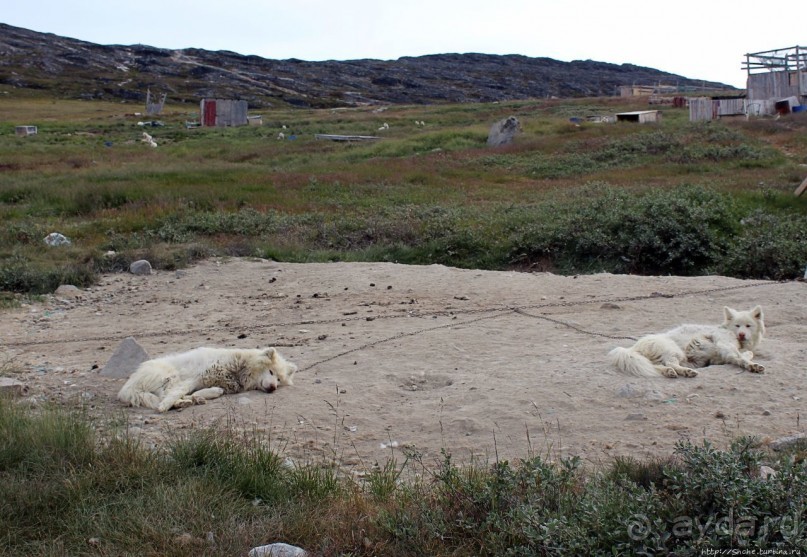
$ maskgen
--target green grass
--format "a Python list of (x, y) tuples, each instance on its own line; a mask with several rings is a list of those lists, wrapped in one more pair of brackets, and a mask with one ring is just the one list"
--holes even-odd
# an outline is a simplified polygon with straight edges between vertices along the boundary
[[(447, 452), (437, 464), (426, 464), (417, 452), (391, 453), (389, 461), (360, 479), (342, 470), (338, 461), (291, 466), (261, 433), (242, 433), (228, 424), (221, 430), (200, 430), (174, 437), (158, 450), (147, 448), (120, 426), (120, 417), (91, 417), (80, 409), (45, 406), (29, 410), (5, 398), (0, 403), (0, 555), (245, 555), (251, 547), (281, 541), (324, 555), (455, 556), (520, 555), (698, 555), (703, 548), (807, 551), (807, 466), (803, 446), (782, 454), (768, 452), (753, 439), (743, 438), (724, 448), (681, 441), (671, 457), (650, 462), (624, 458), (592, 468), (583, 467), (578, 459), (531, 455), (516, 462), (456, 463)], [(758, 475), (762, 463), (776, 468), (776, 476), (765, 480)], [(100, 436), (99, 425), (109, 434)]]
[[(665, 107), (662, 125), (570, 123), (568, 119), (641, 108), (633, 99), (542, 100), (492, 104), (389, 107), (379, 114), (370, 107), (345, 110), (264, 110), (264, 125), (224, 129), (185, 129), (184, 122), (195, 118), (193, 106), (172, 105), (161, 118), (166, 126), (145, 128), (160, 145), (155, 150), (142, 143), (137, 106), (113, 103), (42, 100), (14, 91), (0, 99), (1, 124), (0, 145), (0, 291), (46, 293), (65, 281), (87, 286), (102, 272), (125, 269), (130, 261), (148, 255), (156, 268), (176, 268), (212, 254), (263, 256), (295, 261), (376, 260), (495, 269), (539, 269), (565, 273), (598, 271), (674, 274), (722, 273), (737, 277), (792, 278), (802, 273), (807, 251), (804, 235), (807, 200), (791, 194), (805, 176), (807, 117), (797, 114), (785, 118), (689, 124), (685, 110)], [(491, 150), (484, 145), (489, 124), (510, 114), (520, 118), (524, 130), (513, 145)], [(384, 139), (369, 143), (346, 144), (314, 139), (316, 133), (379, 134)], [(56, 230), (74, 241), (69, 249), (44, 249), (42, 238)], [(19, 139), (10, 132), (21, 121), (39, 126), (39, 135)], [(283, 125), (285, 135), (297, 139), (276, 139)], [(384, 121), (391, 129), (377, 131)]]

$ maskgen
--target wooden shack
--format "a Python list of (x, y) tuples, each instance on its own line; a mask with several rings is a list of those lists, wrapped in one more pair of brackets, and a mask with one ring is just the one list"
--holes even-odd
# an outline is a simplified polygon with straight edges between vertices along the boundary
[(31, 135), (35, 135), (39, 132), (37, 126), (25, 125), (21, 126), (15, 126), (15, 135), (23, 137)]
[(243, 126), (248, 124), (248, 102), (244, 100), (210, 99), (203, 99), (200, 104), (200, 121), (202, 126), (213, 127), (220, 127)]
[(762, 101), (779, 101), (793, 97), (798, 100), (799, 105), (807, 105), (807, 47), (801, 46), (796, 46), (766, 51), (746, 54), (746, 59), (743, 67), (747, 72), (747, 94), (749, 101), (755, 102)]
[(636, 111), (620, 113), (616, 114), (616, 122), (634, 122), (642, 124), (645, 123), (656, 123), (661, 122), (661, 112), (658, 110), (650, 110), (646, 111)]
[(689, 118), (691, 122), (702, 121), (709, 121), (718, 119), (722, 117), (746, 115), (748, 110), (747, 100), (741, 96), (727, 96), (725, 97), (704, 97), (690, 98), (688, 103), (689, 107)]

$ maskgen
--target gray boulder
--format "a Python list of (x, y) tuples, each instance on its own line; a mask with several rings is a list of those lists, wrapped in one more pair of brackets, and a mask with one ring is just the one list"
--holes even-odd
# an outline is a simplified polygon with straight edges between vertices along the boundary
[(492, 147), (509, 144), (521, 130), (521, 125), (518, 119), (514, 115), (495, 123), (490, 129), (487, 141), (487, 145)]
[(152, 267), (148, 260), (138, 260), (133, 262), (132, 262), (129, 269), (130, 273), (137, 275), (148, 275), (152, 274)]
[(149, 359), (149, 355), (136, 341), (133, 337), (127, 337), (120, 344), (100, 373), (102, 376), (122, 378), (128, 377), (140, 364)]

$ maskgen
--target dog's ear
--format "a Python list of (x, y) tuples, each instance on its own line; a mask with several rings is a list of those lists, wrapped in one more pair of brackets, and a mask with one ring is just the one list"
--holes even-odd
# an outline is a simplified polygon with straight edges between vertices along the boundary
[(273, 346), (269, 348), (265, 349), (264, 354), (266, 356), (270, 359), (271, 362), (276, 362), (277, 360), (278, 355), (276, 350)]
[(757, 322), (759, 326), (760, 335), (765, 335), (766, 332), (764, 322), (764, 317), (762, 307), (758, 305), (751, 310), (752, 316)]
[(727, 307), (729, 306), (724, 306), (724, 315), (725, 319), (727, 322), (733, 320), (736, 315), (736, 311), (731, 308)]

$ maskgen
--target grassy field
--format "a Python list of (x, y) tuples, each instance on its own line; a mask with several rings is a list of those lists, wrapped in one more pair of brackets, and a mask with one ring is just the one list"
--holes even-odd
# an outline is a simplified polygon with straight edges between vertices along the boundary
[[(258, 256), (290, 261), (377, 260), (528, 271), (708, 274), (781, 279), (800, 276), (807, 261), (807, 199), (791, 194), (807, 173), (807, 116), (689, 124), (687, 111), (664, 107), (661, 125), (570, 123), (571, 119), (646, 108), (645, 104), (617, 99), (553, 100), (475, 105), (263, 111), (263, 126), (223, 129), (185, 128), (198, 117), (196, 106), (168, 106), (159, 127), (140, 127), (137, 105), (22, 98), (14, 91), (0, 97), (0, 307), (13, 305), (17, 295), (50, 292), (62, 283), (90, 285), (101, 271), (124, 271), (132, 260), (146, 257), (159, 268), (176, 268), (212, 254)], [(753, 439), (739, 439), (730, 449), (684, 443), (667, 460), (647, 462), (620, 459), (597, 470), (583, 469), (579, 461), (532, 453), (519, 461), (457, 466), (447, 453), (438, 467), (425, 465), (418, 454), (406, 451), (363, 479), (349, 477), (327, 463), (290, 469), (265, 438), (233, 431), (196, 431), (152, 451), (127, 433), (123, 416), (104, 417), (118, 434), (107, 438), (96, 433), (97, 420), (77, 409), (44, 407), (31, 410), (0, 398), (0, 555), (244, 555), (250, 547), (279, 540), (300, 545), (319, 555), (699, 555), (706, 547), (807, 552), (807, 467), (803, 448), (783, 453), (765, 453)], [(514, 114), (524, 129), (512, 146), (490, 150), (485, 144), (490, 124)], [(346, 144), (314, 139), (315, 133), (380, 135), (377, 142)], [(47, 247), (42, 240), (53, 231), (71, 239), (71, 246)], [(19, 139), (12, 132), (15, 124), (38, 125), (39, 135)], [(759, 478), (763, 463), (777, 468), (774, 479)], [(140, 142), (143, 130), (155, 137), (157, 149)], [(15, 373), (0, 362), (0, 376)]]
[[(687, 110), (664, 107), (660, 125), (573, 123), (569, 120), (648, 107), (640, 102), (617, 99), (543, 100), (488, 104), (344, 109), (263, 111), (263, 125), (223, 129), (186, 128), (185, 122), (198, 120), (197, 106), (167, 106), (159, 127), (139, 127), (141, 107), (129, 104), (15, 98), (15, 92), (0, 97), (0, 218), (0, 290), (33, 293), (51, 291), (62, 282), (89, 285), (98, 272), (125, 269), (132, 260), (147, 256), (156, 267), (172, 268), (213, 253), (265, 257), (291, 261), (380, 260), (422, 264), (435, 262), (470, 268), (544, 270), (566, 273), (605, 271), (646, 274), (709, 274), (779, 279), (797, 277), (807, 260), (807, 199), (791, 195), (807, 172), (807, 117), (799, 113), (784, 118), (690, 123)], [(492, 150), (485, 145), (490, 124), (508, 115), (518, 116), (524, 130), (513, 145)], [(378, 135), (379, 141), (347, 144), (314, 139), (320, 133)], [(73, 242), (68, 248), (46, 249), (42, 239), (51, 232), (60, 232)], [(22, 138), (13, 136), (14, 124), (38, 125), (39, 135)], [(153, 149), (140, 140), (144, 130), (160, 145)]]
[[(179, 436), (156, 451), (140, 445), (113, 416), (107, 426), (118, 433), (104, 439), (96, 433), (95, 422), (78, 409), (40, 408), (34, 412), (0, 398), (0, 554), (12, 556), (136, 555), (140, 556), (245, 555), (251, 547), (280, 541), (304, 547), (315, 555), (444, 556), (555, 555), (701, 555), (705, 548), (745, 551), (749, 554), (803, 555), (807, 548), (807, 469), (804, 448), (778, 453), (763, 452), (753, 439), (739, 439), (726, 450), (681, 441), (669, 459), (645, 462), (622, 458), (595, 470), (583, 470), (577, 458), (552, 459), (552, 455), (531, 454), (516, 462), (500, 461), (457, 466), (446, 453), (438, 466), (424, 464), (417, 453), (407, 451), (360, 479), (323, 463), (291, 468), (261, 435), (228, 431), (197, 431)], [(761, 465), (775, 466), (776, 476), (764, 480), (759, 473)]]

